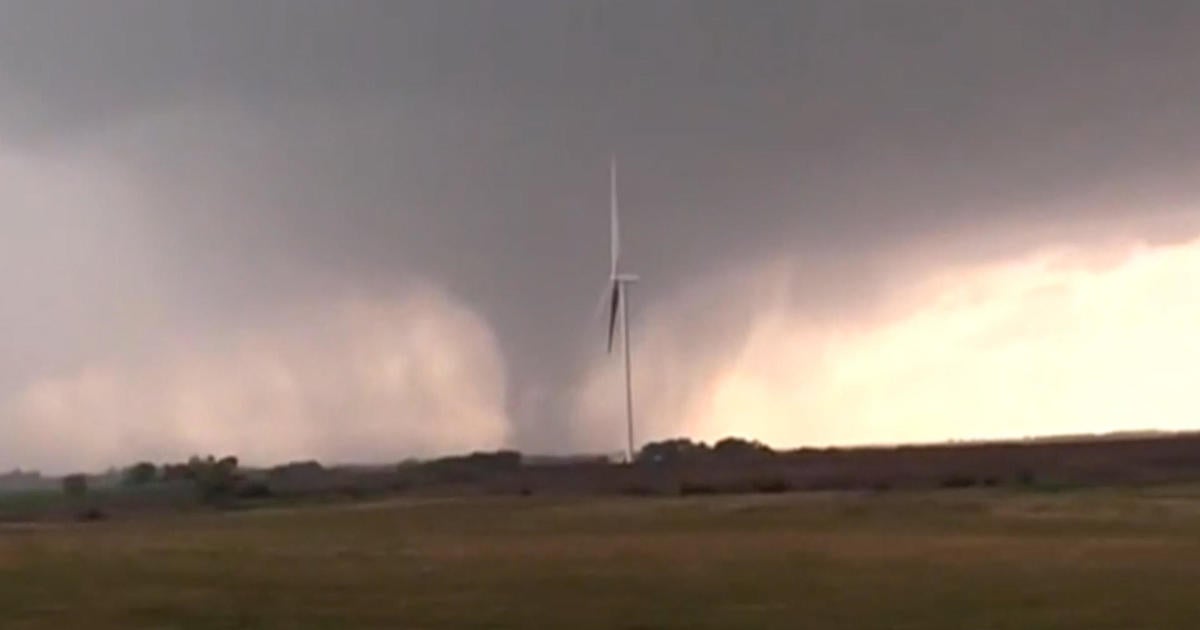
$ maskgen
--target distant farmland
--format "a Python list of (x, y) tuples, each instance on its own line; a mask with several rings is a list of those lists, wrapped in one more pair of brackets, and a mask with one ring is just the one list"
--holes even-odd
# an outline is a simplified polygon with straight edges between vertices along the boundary
[(401, 499), (379, 503), (156, 518), (103, 523), (0, 527), (0, 614), (5, 628), (125, 630), (139, 628), (223, 629), (228, 628), (619, 629), (772, 628), (1070, 629), (1186, 628), (1200, 616), (1194, 585), (1200, 580), (1200, 492), (1189, 486), (1143, 490), (1107, 490), (1049, 494), (1006, 490), (891, 493), (831, 493), (656, 498), (495, 498)]
[(1192, 586), (1200, 576), (1200, 436), (1127, 437), (1023, 443), (774, 452), (752, 443), (733, 441), (711, 446), (676, 440), (646, 446), (642, 461), (629, 467), (596, 460), (526, 460), (516, 453), (486, 453), (385, 467), (327, 467), (308, 461), (265, 470), (239, 468), (234, 458), (205, 458), (177, 464), (132, 466), (124, 479), (87, 487), (77, 478), (59, 489), (0, 494), (0, 627), (33, 629), (224, 628), (522, 628), (637, 629), (732, 628), (1013, 628), (1107, 629), (1189, 627), (1200, 611)]
[(188, 462), (157, 465), (146, 462), (90, 481), (84, 493), (66, 497), (58, 481), (23, 473), (15, 477), (37, 490), (0, 492), (0, 522), (122, 518), (154, 513), (292, 505), (305, 502), (351, 501), (403, 497), (535, 496), (659, 496), (837, 491), (875, 492), (1009, 488), (1041, 492), (1100, 487), (1147, 487), (1200, 481), (1200, 434), (1157, 436), (1112, 436), (1105, 438), (1064, 438), (1024, 442), (775, 451), (756, 443), (732, 439), (711, 446), (678, 439), (646, 445), (636, 465), (622, 465), (600, 458), (534, 458), (511, 452), (482, 453), (388, 466), (324, 466), (317, 462), (299, 462), (267, 469), (239, 468), (236, 458), (195, 458)]

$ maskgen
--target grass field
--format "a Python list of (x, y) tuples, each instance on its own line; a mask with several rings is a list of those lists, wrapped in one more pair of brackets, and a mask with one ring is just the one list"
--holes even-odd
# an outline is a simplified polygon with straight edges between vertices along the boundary
[(1200, 613), (1200, 491), (1182, 488), (1156, 491), (1093, 491), (1056, 494), (968, 492), (550, 500), (537, 497), (416, 501), (154, 518), (78, 525), (8, 526), (0, 531), (0, 628), (204, 628), (913, 628), (1112, 629), (1192, 627)]

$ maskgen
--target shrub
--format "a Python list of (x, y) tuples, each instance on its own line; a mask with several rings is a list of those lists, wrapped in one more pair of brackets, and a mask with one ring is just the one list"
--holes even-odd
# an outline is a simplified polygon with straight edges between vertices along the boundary
[(346, 498), (353, 500), (359, 500), (364, 498), (368, 495), (366, 489), (352, 484), (344, 484), (339, 489), (339, 494)]
[(685, 481), (680, 483), (679, 488), (679, 494), (683, 496), (696, 495), (710, 495), (719, 493), (718, 489), (714, 484), (703, 482)]
[(82, 474), (73, 474), (65, 476), (62, 480), (62, 487), (64, 494), (72, 498), (79, 498), (86, 495), (88, 488), (87, 477)]
[(958, 474), (953, 474), (943, 479), (940, 484), (942, 488), (953, 489), (969, 488), (976, 485), (976, 480), (972, 477), (968, 475)]
[(256, 499), (269, 498), (273, 496), (270, 487), (265, 483), (261, 481), (252, 481), (239, 485), (236, 489), (235, 494), (238, 498), (245, 499)]
[(92, 522), (104, 520), (107, 518), (107, 514), (97, 507), (90, 507), (80, 511), (76, 515), (76, 520), (83, 522)]
[(629, 496), (651, 496), (657, 494), (653, 488), (646, 484), (634, 482), (625, 485), (620, 489), (620, 493)]
[(784, 493), (792, 490), (792, 485), (787, 479), (780, 477), (769, 477), (754, 480), (752, 486), (755, 491), (761, 493)]
[(1037, 479), (1035, 474), (1032, 470), (1024, 469), (1017, 474), (1017, 484), (1028, 487), (1037, 484)]

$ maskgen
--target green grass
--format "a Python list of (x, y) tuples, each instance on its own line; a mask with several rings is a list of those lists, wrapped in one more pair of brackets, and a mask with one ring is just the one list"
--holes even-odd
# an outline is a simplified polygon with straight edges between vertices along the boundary
[(864, 496), (830, 494), (669, 499), (569, 499), (516, 498), (428, 501), (185, 516), (83, 525), (0, 528), (0, 628), (168, 629), (253, 628), (616, 628), (1079, 629), (1184, 628), (1200, 619), (1200, 494), (1192, 487), (1175, 492), (1091, 491), (1047, 495), (975, 491)]

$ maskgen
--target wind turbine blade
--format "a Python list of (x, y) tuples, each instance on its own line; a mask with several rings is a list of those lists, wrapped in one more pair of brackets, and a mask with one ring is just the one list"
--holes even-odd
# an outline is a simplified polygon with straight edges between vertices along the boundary
[(619, 265), (620, 251), (619, 206), (618, 202), (617, 179), (617, 170), (615, 157), (612, 157), (610, 165), (610, 203), (611, 225), (611, 273), (612, 277), (616, 277)]
[(611, 297), (611, 283), (605, 284), (599, 293), (597, 301), (591, 315), (590, 322), (594, 323), (598, 321), (603, 321), (603, 316), (609, 307), (609, 301)]
[(612, 285), (609, 326), (608, 343), (608, 352), (611, 353), (613, 349), (614, 340), (616, 329), (618, 310), (620, 305), (621, 295), (621, 283), (614, 281)]

